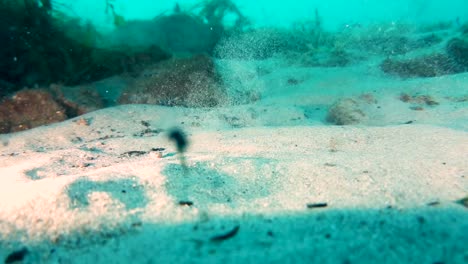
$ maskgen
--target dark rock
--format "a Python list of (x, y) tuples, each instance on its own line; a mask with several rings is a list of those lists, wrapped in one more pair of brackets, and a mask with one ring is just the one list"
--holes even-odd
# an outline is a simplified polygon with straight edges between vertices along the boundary
[(84, 85), (72, 87), (67, 87), (59, 85), (51, 85), (50, 88), (55, 94), (56, 99), (66, 110), (67, 116), (70, 118), (85, 114), (99, 109), (104, 108), (104, 103), (99, 93), (94, 89), (92, 85)]
[(65, 120), (67, 117), (65, 113), (65, 109), (58, 103), (54, 99), (51, 93), (44, 90), (23, 90), (18, 92), (10, 98), (4, 99), (0, 104), (0, 133), (9, 133), (33, 128), (39, 126)]
[(221, 86), (219, 77), (215, 70), (214, 63), (210, 57), (203, 55), (198, 55), (190, 58), (176, 58), (156, 64), (153, 68), (149, 69), (141, 74), (130, 87), (125, 90), (120, 98), (120, 103), (127, 104), (154, 104), (170, 106), (201, 107), (206, 107), (215, 106), (223, 102), (225, 98), (225, 93)]
[(434, 33), (430, 33), (432, 34), (425, 35), (421, 37), (414, 41), (413, 45), (414, 49), (423, 48), (425, 48), (441, 43), (443, 40), (440, 36)]
[(468, 70), (468, 38), (464, 39), (460, 38), (454, 38), (449, 41), (446, 46), (447, 54), (466, 71)]
[(383, 61), (380, 66), (381, 70), (386, 73), (396, 75), (404, 78), (413, 77), (432, 77), (451, 74), (462, 72), (461, 68), (451, 57), (444, 54), (435, 53), (435, 54), (404, 60), (399, 60), (388, 58)]

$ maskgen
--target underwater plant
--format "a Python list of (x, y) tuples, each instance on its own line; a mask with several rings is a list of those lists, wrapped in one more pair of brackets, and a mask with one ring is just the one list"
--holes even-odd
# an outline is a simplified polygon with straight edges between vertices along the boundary
[(304, 36), (308, 40), (310, 48), (315, 50), (322, 46), (327, 45), (331, 43), (330, 37), (325, 31), (322, 26), (323, 22), (322, 17), (319, 12), (318, 8), (315, 8), (313, 14), (312, 19), (303, 21), (298, 21), (293, 24), (293, 29), (296, 34), (300, 34)]
[(145, 47), (134, 47), (130, 49), (126, 47), (103, 48), (95, 46), (100, 35), (89, 22), (83, 26), (78, 18), (70, 16), (60, 10), (67, 7), (50, 0), (32, 0), (14, 1), (0, 0), (0, 38), (2, 45), (0, 52), (0, 78), (2, 85), (13, 86), (17, 89), (24, 87), (47, 86), (53, 83), (59, 83), (67, 85), (75, 85), (103, 79), (115, 75), (127, 72), (139, 71), (141, 64), (151, 64), (168, 58), (171, 56), (155, 46)]
[(116, 0), (105, 0), (105, 7), (106, 5), (105, 12), (107, 14), (111, 14), (113, 18), (113, 23), (115, 27), (118, 27), (124, 25), (126, 22), (125, 18), (121, 15), (120, 15), (116, 12), (114, 7), (115, 1)]

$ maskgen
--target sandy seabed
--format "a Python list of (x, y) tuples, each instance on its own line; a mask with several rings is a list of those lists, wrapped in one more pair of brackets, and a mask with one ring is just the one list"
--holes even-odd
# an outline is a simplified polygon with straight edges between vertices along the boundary
[[(309, 69), (293, 67), (283, 69), (243, 82), (243, 86), (257, 88), (263, 99), (250, 104), (206, 109), (173, 108), (147, 105), (127, 105), (100, 110), (75, 119), (18, 133), (0, 136), (0, 259), (23, 258), (23, 263), (288, 263), (307, 262), (334, 263), (468, 263), (468, 210), (457, 201), (468, 195), (468, 106), (466, 101), (452, 100), (467, 95), (468, 74), (429, 79), (395, 80), (361, 67), (338, 69)], [(327, 108), (335, 99), (372, 93), (375, 103), (365, 108), (367, 118), (358, 126), (332, 126), (324, 123)], [(399, 99), (401, 91), (430, 95), (438, 100), (439, 104), (417, 112)], [(180, 156), (167, 136), (168, 129), (177, 125), (187, 133), (190, 144), (185, 156), (187, 167), (182, 166)], [(292, 87), (287, 85), (292, 75), (300, 81)]]

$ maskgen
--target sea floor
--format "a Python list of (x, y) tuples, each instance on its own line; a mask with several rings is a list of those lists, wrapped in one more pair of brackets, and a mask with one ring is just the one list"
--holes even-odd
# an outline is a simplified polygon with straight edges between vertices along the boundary
[[(313, 261), (319, 263), (468, 263), (468, 214), (466, 202), (460, 201), (468, 195), (468, 105), (467, 98), (468, 74), (419, 79), (402, 79), (387, 76), (368, 64), (341, 68), (311, 68), (287, 65), (283, 61), (271, 60), (258, 62), (218, 61), (227, 78), (238, 79), (236, 89), (248, 89), (258, 94), (251, 103), (204, 109), (194, 109), (145, 105), (126, 105), (99, 110), (71, 120), (22, 132), (0, 136), (0, 259), (30, 263), (248, 263), (292, 263)], [(357, 124), (343, 126), (331, 125), (327, 120), (331, 103), (350, 99), (340, 113), (360, 113)], [(166, 135), (172, 127), (179, 127), (187, 136), (189, 146), (183, 157)]]

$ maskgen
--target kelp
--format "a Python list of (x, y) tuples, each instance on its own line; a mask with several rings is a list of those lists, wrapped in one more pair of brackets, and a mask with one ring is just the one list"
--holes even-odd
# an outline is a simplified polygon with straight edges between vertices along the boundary
[(100, 35), (89, 22), (83, 26), (79, 19), (67, 15), (53, 6), (59, 4), (50, 0), (28, 0), (18, 1), (0, 0), (0, 80), (4, 83), (13, 84), (17, 90), (23, 87), (46, 86), (52, 83), (61, 83), (67, 85), (74, 85), (102, 79), (114, 75), (126, 72), (130, 72), (141, 69), (142, 64), (151, 63), (169, 58), (171, 56), (155, 46), (141, 48), (137, 47), (122, 47), (111, 49), (98, 48), (95, 44)]

